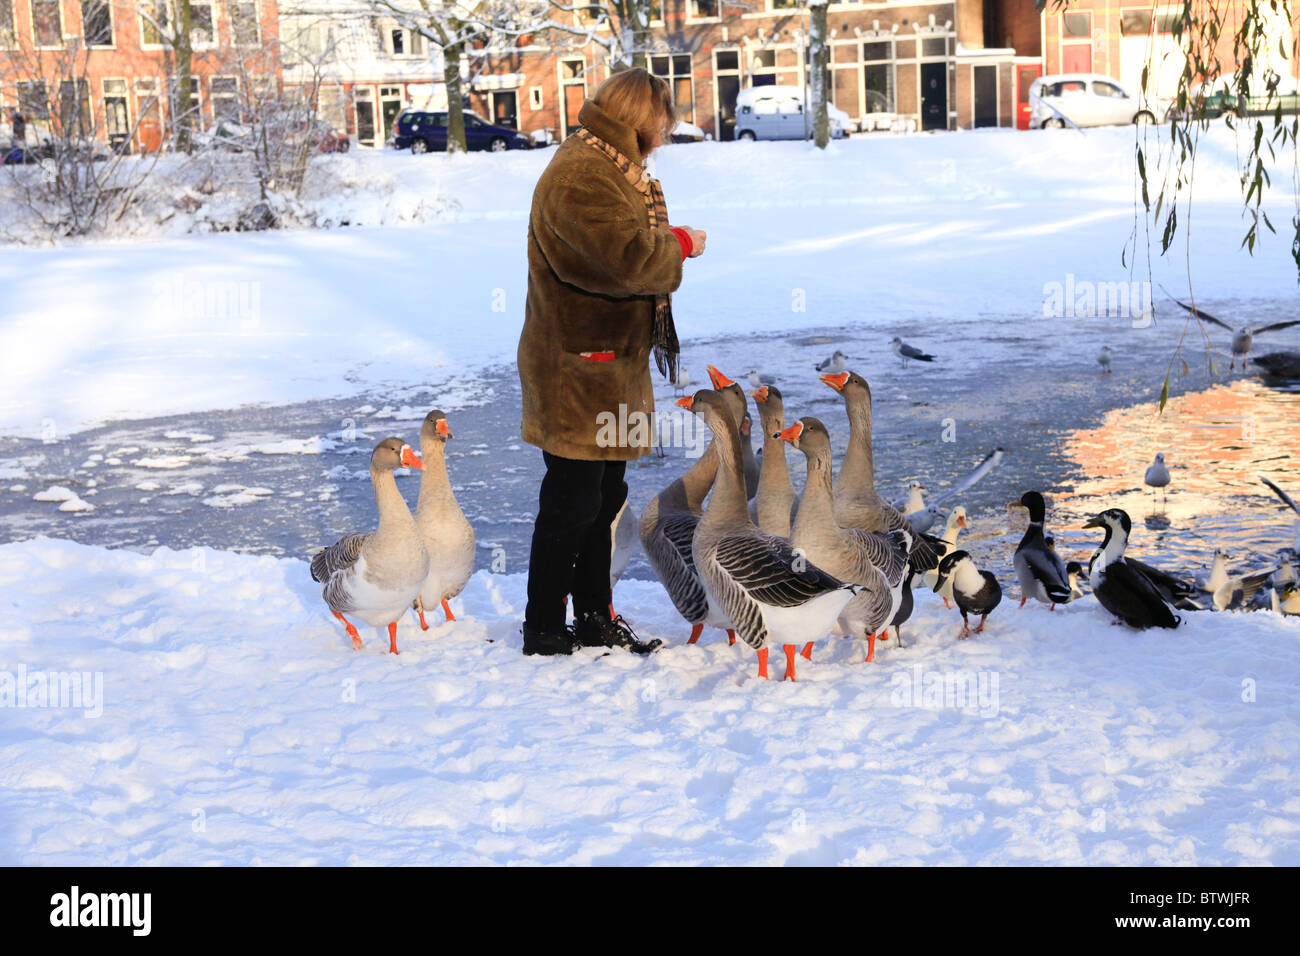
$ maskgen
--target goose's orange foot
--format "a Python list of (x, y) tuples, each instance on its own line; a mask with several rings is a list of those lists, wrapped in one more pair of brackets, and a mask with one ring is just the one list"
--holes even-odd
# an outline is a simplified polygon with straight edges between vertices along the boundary
[(416, 607), (420, 623), (421, 629), (427, 631), (429, 628), (425, 618), (423, 605), (420, 602)]
[(396, 643), (396, 635), (397, 625), (395, 621), (388, 624), (388, 631), (390, 639), (390, 652), (393, 654), (399, 654)]
[(688, 640), (688, 644), (696, 644), (703, 630), (703, 623), (698, 623), (693, 626), (690, 638)]
[(456, 619), (453, 614), (446, 599), (444, 598), (441, 603), (445, 616), (445, 620), (448, 622), (454, 622)]
[(728, 642), (729, 646), (736, 644), (736, 638), (734, 629), (729, 628), (725, 630), (728, 635)]
[(1020, 601), (1019, 607), (1022, 608), (1026, 605), (1027, 597), (1022, 597)]
[(868, 651), (865, 660), (866, 663), (870, 663), (874, 661), (874, 646), (878, 636), (874, 633), (869, 635), (868, 636)]
[(798, 649), (797, 645), (791, 644), (786, 644), (782, 646), (787, 659), (787, 665), (785, 675), (785, 679), (796, 681), (795, 661), (796, 653)]
[(944, 597), (943, 600), (945, 609), (950, 610), (952, 605), (947, 597)]
[(975, 633), (980, 633), (983, 631), (984, 627), (987, 617), (987, 615), (983, 615), (979, 624), (975, 630)]
[(811, 660), (812, 656), (812, 650), (815, 642), (808, 642), (804, 647), (801, 653), (806, 660)]
[(767, 668), (768, 663), (769, 649), (765, 647), (757, 650), (757, 655), (759, 663), (759, 668), (757, 676), (765, 680), (769, 679)]
[(363, 648), (363, 643), (359, 636), (357, 629), (338, 612), (332, 612), (338, 619), (344, 623), (346, 630), (352, 641), (353, 650), (359, 650)]

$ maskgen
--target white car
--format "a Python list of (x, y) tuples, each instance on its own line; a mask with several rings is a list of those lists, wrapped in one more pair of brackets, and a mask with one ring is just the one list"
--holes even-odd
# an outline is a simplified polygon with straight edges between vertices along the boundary
[(1078, 127), (1090, 127), (1155, 122), (1155, 115), (1137, 100), (1114, 78), (1098, 74), (1061, 74), (1041, 76), (1030, 85), (1029, 96), (1031, 104), (1030, 127), (1035, 128), (1063, 127), (1071, 124)]
[[(812, 134), (812, 116), (805, 117), (804, 89), (798, 86), (769, 85), (744, 89), (737, 94), (735, 136), (738, 140), (766, 140), (799, 139)], [(828, 102), (827, 106), (832, 138), (841, 138), (848, 135), (853, 123), (847, 113)]]

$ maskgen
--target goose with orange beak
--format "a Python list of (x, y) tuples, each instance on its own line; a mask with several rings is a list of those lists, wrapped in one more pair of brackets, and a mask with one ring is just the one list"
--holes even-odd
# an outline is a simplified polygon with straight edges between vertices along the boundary
[[(876, 491), (872, 439), (872, 413), (870, 388), (867, 382), (855, 372), (847, 371), (820, 375), (819, 380), (840, 394), (844, 401), (850, 427), (849, 441), (839, 472), (834, 481), (834, 517), (840, 526), (881, 533), (903, 530), (913, 531), (904, 514), (884, 500)], [(913, 533), (910, 560), (916, 570), (921, 572), (935, 568), (938, 562), (937, 550), (926, 536)]]
[(785, 429), (783, 399), (780, 391), (773, 385), (763, 385), (750, 393), (758, 408), (763, 436), (763, 463), (754, 500), (750, 505), (751, 517), (760, 529), (780, 537), (790, 537), (795, 511), (795, 493), (785, 452), (787, 443), (779, 435)]
[[(695, 530), (703, 510), (704, 502), (714, 484), (718, 467), (718, 451), (715, 443), (711, 443), (681, 478), (676, 479), (648, 503), (640, 518), (639, 537), (650, 564), (678, 612), (693, 627), (687, 643), (696, 644), (706, 624), (726, 630), (731, 644), (735, 644), (735, 635), (730, 622), (717, 607), (711, 605), (695, 564), (692, 549)], [(735, 394), (725, 397), (734, 413), (736, 401)], [(675, 404), (689, 408), (690, 398), (683, 398)], [(717, 371), (709, 366), (710, 375)]]
[(387, 627), (391, 653), (397, 654), (396, 623), (418, 597), (429, 572), (429, 557), (417, 525), (396, 484), (394, 470), (399, 467), (424, 469), (423, 463), (401, 439), (392, 436), (379, 442), (371, 456), (370, 475), (377, 502), (378, 526), (374, 532), (349, 534), (314, 556), (311, 565), (311, 578), (323, 585), (323, 597), (331, 612), (343, 622), (356, 650), (364, 645), (351, 618), (359, 619), (371, 627)]
[(859, 636), (868, 642), (866, 661), (873, 662), (875, 642), (884, 636), (903, 601), (911, 534), (903, 529), (884, 534), (840, 527), (834, 519), (830, 436), (822, 421), (806, 416), (779, 433), (779, 438), (804, 454), (807, 461), (807, 479), (791, 536), (791, 544), (817, 566), (836, 578), (860, 586), (853, 598), (847, 603), (835, 625), (844, 636)]
[(755, 497), (760, 476), (760, 469), (753, 452), (751, 436), (752, 423), (748, 414), (745, 393), (739, 384), (727, 376), (710, 363), (706, 369), (714, 389), (726, 397), (728, 409), (735, 414), (736, 426), (742, 439), (740, 443), (745, 479), (747, 501)]
[(738, 635), (758, 653), (759, 676), (766, 679), (769, 647), (780, 643), (787, 657), (786, 678), (796, 679), (795, 658), (801, 647), (810, 656), (812, 643), (826, 635), (857, 589), (816, 567), (788, 541), (758, 529), (750, 519), (744, 496), (743, 468), (738, 435), (723, 396), (707, 389), (679, 402), (701, 418), (713, 433), (719, 460), (718, 477), (708, 505), (695, 530), (692, 553), (710, 602), (732, 621)]
[(446, 442), (453, 437), (444, 413), (435, 409), (427, 415), (422, 425), (420, 441), (424, 465), (414, 518), (429, 556), (429, 569), (423, 586), (413, 605), (418, 614), (422, 629), (429, 629), (424, 614), (426, 608), (441, 606), (447, 622), (456, 620), (448, 603), (462, 591), (472, 573), (475, 548), (475, 533), (456, 500), (446, 467)]

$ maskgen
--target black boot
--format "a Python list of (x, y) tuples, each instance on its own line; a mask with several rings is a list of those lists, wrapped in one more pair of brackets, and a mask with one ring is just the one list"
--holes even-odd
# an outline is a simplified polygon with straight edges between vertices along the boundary
[(617, 616), (612, 619), (605, 613), (598, 611), (590, 611), (580, 616), (573, 627), (574, 636), (579, 646), (590, 647), (624, 648), (636, 654), (649, 654), (659, 649), (664, 643), (657, 638), (647, 642), (640, 640), (621, 616)]
[(567, 625), (551, 630), (535, 628), (525, 624), (522, 629), (524, 655), (552, 656), (557, 655), (571, 655), (576, 645), (573, 627)]

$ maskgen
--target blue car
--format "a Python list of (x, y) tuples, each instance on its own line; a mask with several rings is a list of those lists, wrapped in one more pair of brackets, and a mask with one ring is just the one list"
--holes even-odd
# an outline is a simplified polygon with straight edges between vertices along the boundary
[[(392, 144), (398, 149), (409, 149), (415, 154), (437, 151), (445, 151), (447, 143), (447, 112), (406, 110), (398, 118)], [(529, 149), (532, 144), (528, 137), (511, 128), (492, 125), (478, 115), (465, 111), (464, 116), (467, 149), (475, 150), (503, 151), (509, 149)]]

